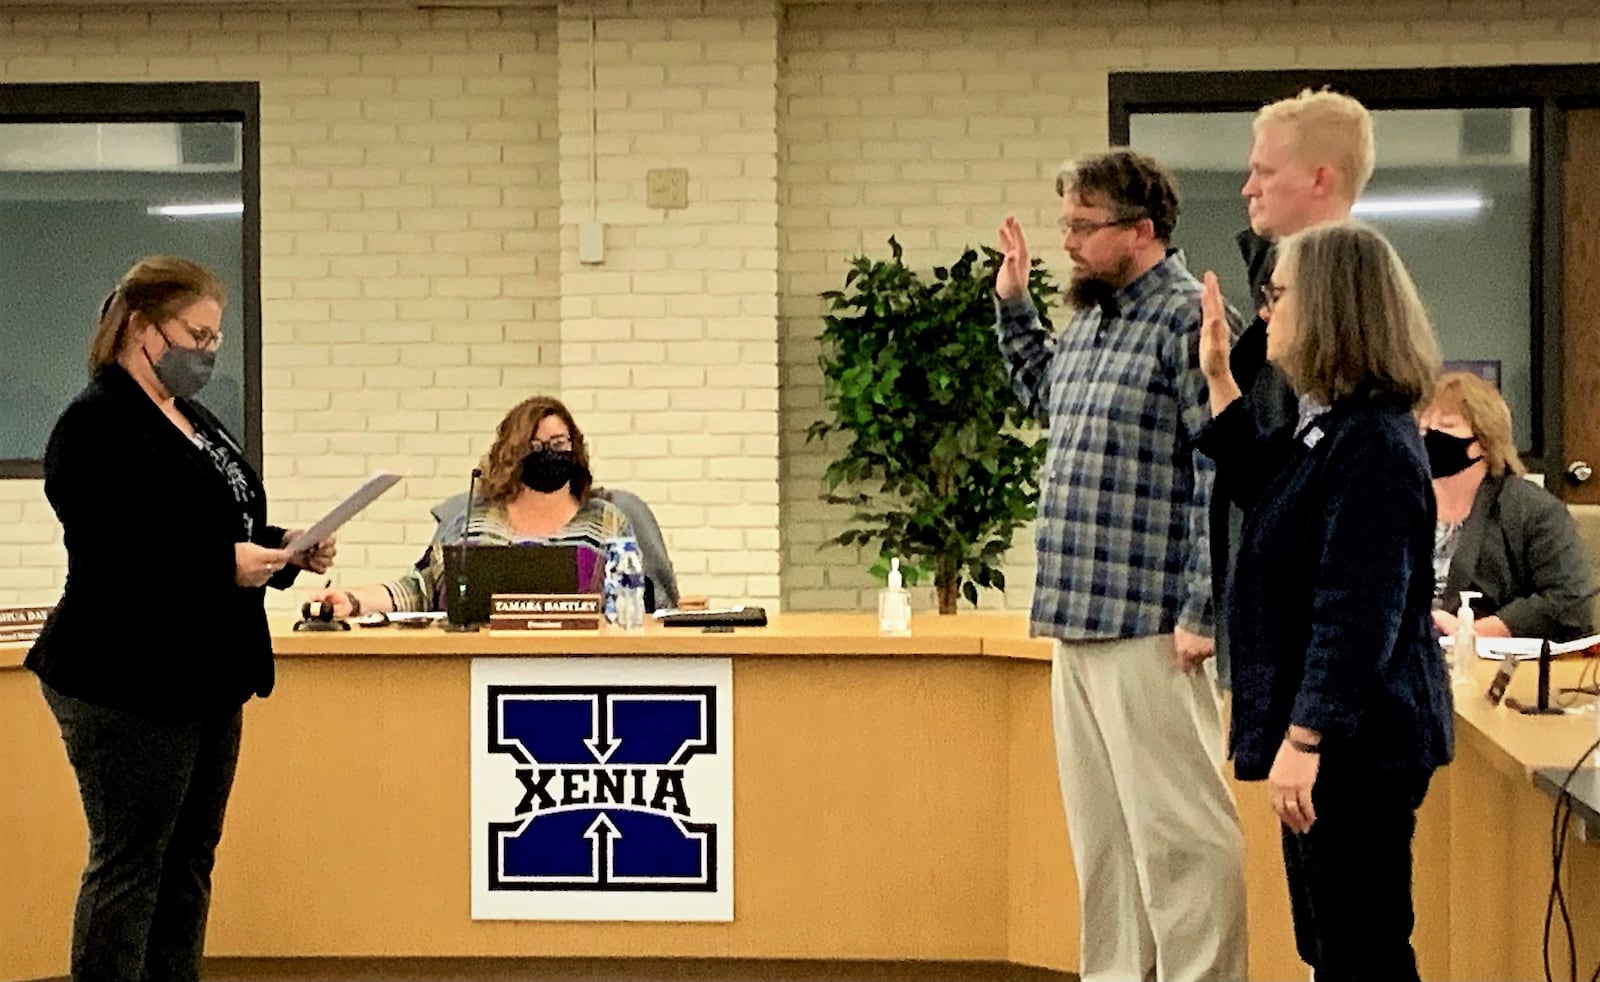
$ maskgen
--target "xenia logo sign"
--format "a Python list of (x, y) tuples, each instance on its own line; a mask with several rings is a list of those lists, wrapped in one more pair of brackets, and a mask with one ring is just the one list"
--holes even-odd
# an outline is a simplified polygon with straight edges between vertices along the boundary
[(637, 659), (481, 659), (474, 663), (474, 916), (482, 918), (731, 920), (731, 665), (727, 660)]

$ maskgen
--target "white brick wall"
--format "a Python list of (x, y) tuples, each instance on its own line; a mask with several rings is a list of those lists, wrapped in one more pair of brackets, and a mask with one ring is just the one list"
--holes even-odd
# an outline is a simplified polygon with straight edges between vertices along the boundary
[[(777, 17), (773, 0), (707, 0), (703, 3), (608, 2), (564, 4), (560, 17), (560, 126), (563, 246), (561, 253), (561, 391), (609, 465), (604, 481), (625, 484), (649, 500), (661, 521), (684, 593), (777, 604), (780, 591), (776, 530), (779, 520), (777, 324)], [(670, 211), (651, 209), (645, 201), (646, 173), (656, 167), (688, 170), (688, 208)], [(593, 219), (605, 224), (605, 264), (584, 266), (576, 257), (577, 226)], [(591, 9), (594, 20), (591, 98)]]
[[(307, 522), (374, 468), (395, 468), (408, 478), (347, 528), (342, 536), (340, 580), (356, 581), (393, 575), (413, 561), (431, 534), (430, 503), (458, 491), (505, 409), (528, 394), (559, 387), (559, 211), (555, 13), (547, 10), (311, 11), (154, 10), (0, 14), (0, 76), (9, 81), (259, 80), (261, 84), (264, 469), (275, 523)], [(0, 482), (0, 602), (52, 602), (64, 572), (59, 533), (37, 482)], [(274, 597), (279, 610), (298, 605), (298, 594)]]
[[(1046, 229), (1055, 216), (1051, 176), (1062, 158), (1104, 145), (1107, 71), (1193, 67), (1371, 67), (1597, 60), (1600, 17), (1590, 0), (1337, 0), (1315, 5), (1239, 0), (1112, 0), (1096, 3), (788, 3), (771, 0), (596, 0), (598, 218), (606, 224), (607, 263), (591, 268), (575, 261), (576, 224), (589, 218), (588, 4), (420, 11), (377, 0), (369, 11), (354, 3), (116, 7), (0, 12), (0, 77), (7, 81), (259, 80), (262, 85), (265, 468), (276, 521), (306, 521), (373, 467), (399, 467), (409, 479), (345, 530), (340, 579), (387, 577), (411, 561), (432, 532), (427, 505), (458, 490), (504, 409), (532, 392), (553, 391), (567, 399), (593, 438), (597, 479), (646, 494), (664, 524), (685, 591), (812, 609), (870, 604), (870, 584), (854, 551), (818, 547), (845, 519), (817, 501), (826, 453), (801, 434), (821, 409), (813, 339), (820, 326), (816, 292), (838, 285), (850, 254), (883, 254), (891, 232), (923, 266), (985, 241), (1008, 209), (1037, 230), (1035, 248), (1061, 274), (1066, 268)], [(63, 572), (58, 530), (36, 481), (0, 481), (0, 603), (53, 601)], [(644, 206), (644, 173), (654, 166), (689, 170), (690, 207), (665, 214)], [(1025, 534), (1012, 556), (1010, 604), (1027, 603), (1032, 562)]]

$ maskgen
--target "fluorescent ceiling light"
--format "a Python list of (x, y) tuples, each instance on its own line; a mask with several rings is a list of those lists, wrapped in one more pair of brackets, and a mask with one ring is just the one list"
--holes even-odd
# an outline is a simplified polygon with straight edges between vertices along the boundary
[(243, 202), (217, 202), (213, 203), (158, 205), (152, 205), (147, 208), (147, 214), (171, 217), (187, 217), (243, 214)]
[(1377, 197), (1363, 199), (1355, 203), (1350, 212), (1355, 216), (1428, 216), (1473, 215), (1484, 209), (1488, 203), (1484, 198), (1474, 195), (1447, 196)]

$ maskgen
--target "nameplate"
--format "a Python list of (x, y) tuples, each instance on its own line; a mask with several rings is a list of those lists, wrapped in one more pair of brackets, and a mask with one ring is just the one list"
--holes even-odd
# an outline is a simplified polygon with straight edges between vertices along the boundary
[(590, 630), (599, 630), (601, 618), (601, 598), (599, 594), (496, 594), (491, 597), (490, 629), (508, 631)]
[(52, 607), (26, 606), (0, 607), (0, 643), (17, 642), (31, 642), (38, 637), (46, 620), (51, 612)]

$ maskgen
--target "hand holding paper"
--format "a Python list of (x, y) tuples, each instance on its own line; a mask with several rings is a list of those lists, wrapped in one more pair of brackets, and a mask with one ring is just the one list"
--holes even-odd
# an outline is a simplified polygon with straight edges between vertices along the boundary
[[(308, 571), (315, 573), (324, 573), (332, 566), (337, 550), (335, 537), (331, 536), (307, 551), (293, 554), (290, 561)], [(306, 533), (305, 529), (287, 531), (284, 538), (285, 543), (294, 541)]]
[[(380, 471), (373, 474), (359, 487), (308, 529), (293, 537), (284, 547), (289, 553), (298, 555), (306, 552), (321, 543), (331, 548), (331, 539), (335, 531), (374, 500), (399, 482), (400, 476), (393, 473)], [(312, 569), (316, 573), (324, 570)], [(331, 551), (328, 556), (331, 562)]]

